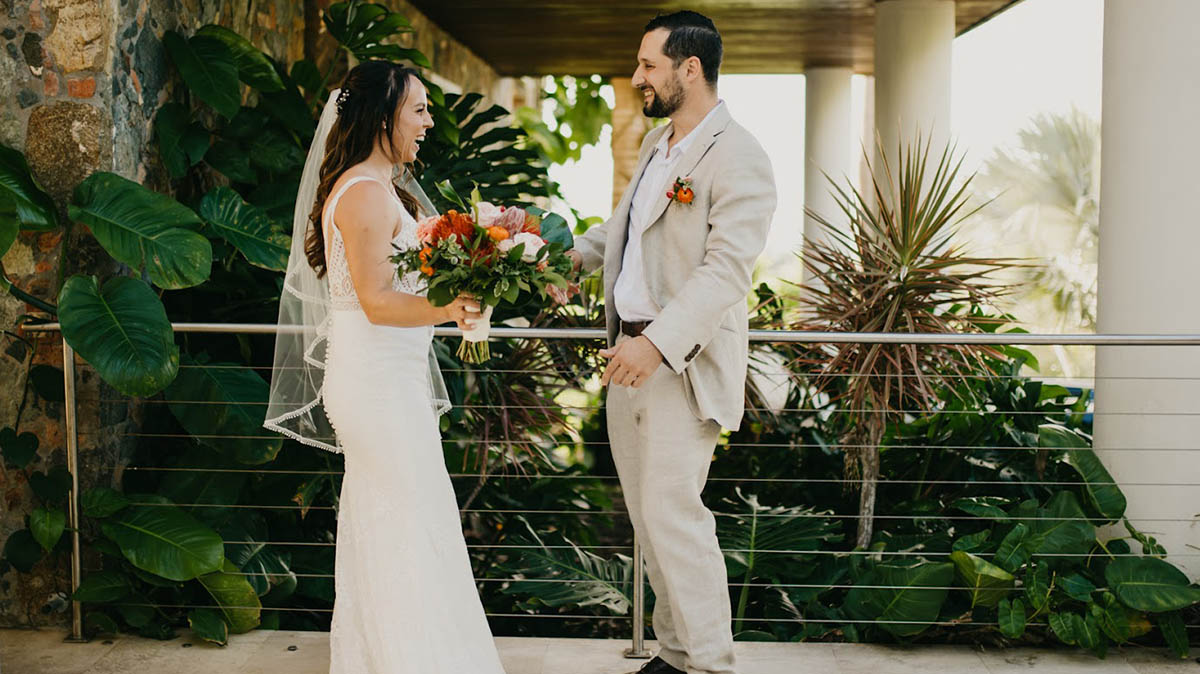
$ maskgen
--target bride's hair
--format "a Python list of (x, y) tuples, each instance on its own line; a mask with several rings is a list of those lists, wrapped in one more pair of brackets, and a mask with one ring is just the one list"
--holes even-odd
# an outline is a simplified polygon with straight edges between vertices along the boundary
[[(319, 278), (326, 274), (325, 241), (322, 219), (325, 202), (336, 182), (347, 169), (368, 159), (378, 141), (390, 156), (396, 156), (397, 151), (392, 142), (393, 125), (397, 111), (407, 98), (412, 82), (419, 76), (415, 70), (387, 61), (376, 60), (362, 62), (349, 72), (344, 82), (337, 102), (338, 115), (329, 132), (313, 209), (310, 215), (311, 225), (305, 239), (305, 256)], [(411, 215), (417, 218), (418, 202), (414, 197), (396, 185), (397, 195)]]

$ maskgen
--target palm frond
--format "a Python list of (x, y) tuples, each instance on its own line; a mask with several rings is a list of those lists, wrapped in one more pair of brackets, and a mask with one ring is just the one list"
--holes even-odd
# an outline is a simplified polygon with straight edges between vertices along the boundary
[[(912, 146), (898, 148), (899, 170), (894, 172), (885, 153), (877, 166), (868, 158), (870, 173), (869, 198), (852, 186), (831, 185), (845, 224), (841, 225), (810, 209), (806, 211), (825, 231), (820, 240), (806, 240), (803, 261), (811, 281), (800, 289), (801, 312), (791, 325), (794, 329), (847, 332), (975, 333), (994, 330), (1009, 319), (996, 316), (993, 307), (1014, 289), (995, 275), (1020, 264), (1018, 260), (970, 256), (957, 243), (956, 236), (964, 221), (975, 216), (985, 204), (971, 205), (969, 186), (975, 175), (960, 176), (963, 160), (949, 145), (931, 162), (931, 144), (918, 138)], [(850, 450), (845, 457), (847, 477), (864, 477), (861, 508), (869, 516), (861, 518), (858, 545), (869, 546), (878, 450), (888, 424), (900, 418), (894, 410), (933, 409), (939, 402), (939, 390), (954, 390), (952, 383), (963, 375), (989, 371), (989, 361), (1000, 354), (990, 347), (951, 345), (849, 344), (810, 348), (794, 360), (795, 369), (807, 372), (807, 382), (850, 407), (847, 444), (871, 448)]]
[(509, 539), (508, 543), (540, 547), (521, 550), (516, 560), (502, 565), (502, 570), (512, 575), (514, 580), (502, 590), (506, 594), (527, 596), (520, 605), (527, 610), (535, 611), (543, 607), (600, 607), (615, 615), (627, 615), (631, 604), (633, 564), (630, 557), (618, 553), (608, 560), (579, 547), (561, 535), (539, 535), (524, 518), (517, 518), (525, 529)]

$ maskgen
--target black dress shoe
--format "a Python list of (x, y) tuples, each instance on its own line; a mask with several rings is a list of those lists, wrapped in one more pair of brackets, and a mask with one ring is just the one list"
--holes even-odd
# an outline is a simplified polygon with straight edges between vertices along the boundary
[(672, 666), (661, 658), (656, 656), (643, 665), (638, 671), (629, 674), (687, 674), (683, 671)]

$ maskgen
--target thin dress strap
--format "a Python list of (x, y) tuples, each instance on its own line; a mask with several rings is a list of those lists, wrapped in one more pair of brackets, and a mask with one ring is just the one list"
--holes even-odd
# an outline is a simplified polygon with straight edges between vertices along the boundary
[[(350, 187), (358, 182), (367, 181), (375, 182), (386, 188), (383, 182), (375, 178), (368, 176), (354, 176), (347, 180), (333, 195), (327, 202), (322, 218), (322, 224), (327, 256), (328, 258), (328, 246), (330, 238), (331, 230), (335, 229), (333, 221), (333, 213), (335, 212), (337, 202)], [(393, 199), (398, 200), (393, 191), (392, 193)]]

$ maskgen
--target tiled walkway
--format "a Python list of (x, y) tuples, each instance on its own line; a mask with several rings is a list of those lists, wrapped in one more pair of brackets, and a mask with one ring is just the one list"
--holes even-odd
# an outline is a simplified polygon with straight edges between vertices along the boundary
[[(63, 643), (64, 632), (53, 630), (0, 630), (0, 674), (327, 674), (328, 664), (328, 639), (325, 633), (258, 630), (234, 637), (223, 649), (194, 639), (185, 630), (180, 638), (165, 643), (128, 635), (84, 644)], [(1077, 651), (1015, 649), (980, 652), (965, 646), (923, 646), (911, 649), (859, 644), (737, 643), (741, 674), (1012, 674), (1023, 671), (1044, 674), (1200, 674), (1196, 657), (1183, 661), (1168, 659), (1162, 650), (1131, 648), (1111, 652), (1105, 661)], [(627, 660), (621, 655), (628, 642), (600, 640), (566, 639), (498, 638), (498, 642), (507, 674), (620, 674), (636, 669), (642, 661)]]

